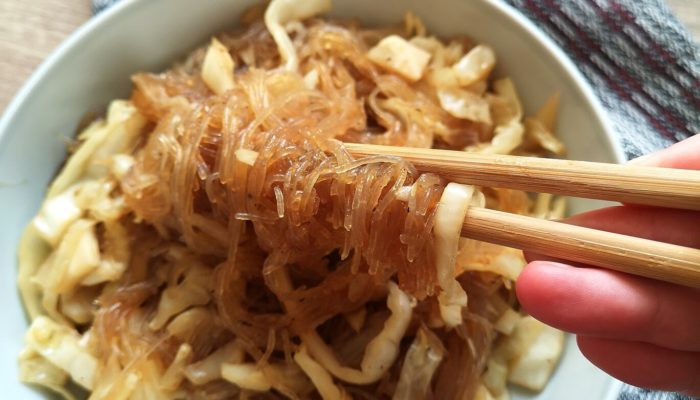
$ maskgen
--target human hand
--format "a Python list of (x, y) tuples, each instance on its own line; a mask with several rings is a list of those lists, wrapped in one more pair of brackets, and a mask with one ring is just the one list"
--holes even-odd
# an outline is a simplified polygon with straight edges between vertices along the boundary
[[(569, 265), (537, 255), (527, 254), (529, 264), (522, 273), (516, 285), (517, 295), (524, 309), (537, 319), (560, 329), (576, 334), (579, 348), (589, 360), (614, 377), (636, 386), (680, 392), (700, 397), (700, 290), (693, 289), (584, 265)], [(626, 205), (597, 210), (568, 218), (566, 222), (582, 226), (696, 248), (700, 248), (700, 212)], [(633, 164), (640, 165), (700, 170), (700, 133), (665, 150), (634, 160)]]

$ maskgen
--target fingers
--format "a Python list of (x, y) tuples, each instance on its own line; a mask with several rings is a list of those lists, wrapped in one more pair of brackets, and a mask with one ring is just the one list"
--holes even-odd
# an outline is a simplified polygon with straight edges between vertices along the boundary
[(534, 317), (550, 325), (569, 332), (589, 336), (645, 342), (673, 349), (700, 352), (700, 291), (601, 269), (579, 268), (552, 262), (539, 261), (528, 264), (516, 283), (516, 291), (523, 308)]
[(630, 161), (629, 164), (644, 166), (655, 166), (668, 168), (689, 169), (700, 169), (700, 133), (693, 136), (668, 148)]
[(616, 378), (636, 386), (655, 389), (678, 391), (695, 396), (700, 396), (700, 353), (676, 351), (644, 343), (579, 336), (577, 339), (579, 348), (589, 360)]
[[(700, 305), (700, 291), (606, 270), (558, 263), (554, 261), (532, 261), (525, 269), (516, 283), (517, 295), (525, 310), (535, 317), (555, 327), (578, 334), (579, 347), (586, 357), (599, 367), (617, 378), (637, 386), (685, 392), (700, 397)], [(700, 213), (696, 212), (630, 206), (603, 209), (569, 218), (566, 222), (582, 226), (700, 249)], [(685, 169), (700, 169), (700, 134), (662, 151), (631, 161), (632, 164)], [(527, 254), (528, 259), (547, 259), (535, 254)]]
[(579, 214), (565, 220), (564, 222), (600, 230), (640, 237), (652, 240), (696, 248), (700, 248), (700, 212), (670, 209), (630, 206), (616, 206)]

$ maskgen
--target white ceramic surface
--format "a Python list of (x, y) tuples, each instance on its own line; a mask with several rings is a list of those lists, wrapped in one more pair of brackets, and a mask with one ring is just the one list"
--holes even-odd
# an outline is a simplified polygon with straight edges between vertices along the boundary
[[(22, 346), (22, 338), (27, 325), (16, 290), (16, 248), (20, 232), (37, 210), (47, 185), (65, 156), (65, 137), (73, 135), (82, 116), (89, 111), (101, 111), (110, 100), (130, 93), (130, 73), (146, 70), (158, 71), (206, 40), (209, 35), (235, 26), (239, 13), (253, 0), (123, 0), (119, 5), (88, 22), (57, 49), (35, 73), (11, 104), (0, 121), (0, 269), (0, 385), (3, 399), (40, 399), (44, 395), (18, 383), (16, 356)], [(525, 18), (498, 0), (335, 0), (333, 15), (357, 17), (369, 24), (375, 25), (399, 22), (404, 10), (411, 9), (422, 17), (431, 31), (439, 35), (466, 34), (495, 48), (500, 59), (496, 75), (513, 77), (528, 112), (532, 112), (551, 94), (558, 91), (563, 95), (558, 131), (568, 146), (570, 159), (614, 162), (623, 160), (621, 149), (611, 141), (611, 130), (604, 120), (604, 112), (576, 68), (552, 42)], [(537, 396), (517, 392), (514, 398), (589, 400), (612, 398), (618, 384), (587, 362), (576, 349), (573, 339), (569, 337), (563, 360), (546, 390)], [(595, 207), (597, 203), (577, 200), (571, 208), (575, 211)]]

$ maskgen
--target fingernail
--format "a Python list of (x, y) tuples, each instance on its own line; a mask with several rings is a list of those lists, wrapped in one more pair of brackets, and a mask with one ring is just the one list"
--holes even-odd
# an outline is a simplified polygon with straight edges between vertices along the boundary
[(644, 165), (648, 164), (651, 159), (653, 155), (654, 154), (648, 154), (633, 159), (626, 162), (628, 163), (625, 164), (634, 165)]
[(556, 268), (570, 268), (571, 266), (562, 262), (555, 261), (549, 260), (536, 260), (531, 262), (527, 265), (537, 266), (535, 267)]

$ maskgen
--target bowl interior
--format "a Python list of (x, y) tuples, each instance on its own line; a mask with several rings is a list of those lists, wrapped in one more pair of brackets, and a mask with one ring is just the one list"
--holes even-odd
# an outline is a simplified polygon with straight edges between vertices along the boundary
[[(73, 136), (81, 118), (88, 112), (101, 112), (110, 100), (128, 95), (130, 88), (129, 76), (136, 71), (159, 71), (205, 41), (211, 34), (235, 27), (238, 15), (254, 0), (211, 0), (195, 3), (188, 0), (151, 0), (147, 2), (124, 0), (119, 5), (89, 22), (53, 53), (32, 77), (8, 108), (0, 123), (0, 207), (3, 211), (3, 226), (0, 232), (0, 297), (4, 326), (0, 333), (0, 384), (8, 398), (42, 398), (41, 394), (17, 382), (16, 356), (21, 349), (26, 322), (16, 288), (16, 247), (21, 231), (36, 212), (49, 182), (66, 155), (65, 138)], [(610, 140), (610, 130), (603, 118), (603, 113), (591, 91), (568, 59), (526, 19), (497, 0), (383, 0), (336, 1), (332, 15), (358, 18), (370, 26), (398, 23), (406, 10), (412, 10), (423, 19), (431, 32), (444, 37), (461, 33), (494, 47), (499, 58), (496, 76), (509, 76), (514, 80), (527, 113), (533, 113), (552, 93), (561, 92), (562, 105), (557, 131), (569, 148), (569, 158), (594, 161), (615, 162), (622, 160), (621, 152)], [(513, 398), (570, 399), (606, 398), (610, 391), (611, 379), (586, 362), (569, 338), (564, 359), (547, 389), (539, 395), (517, 392)], [(578, 200), (571, 203), (571, 210), (575, 212), (598, 206), (596, 202)]]

